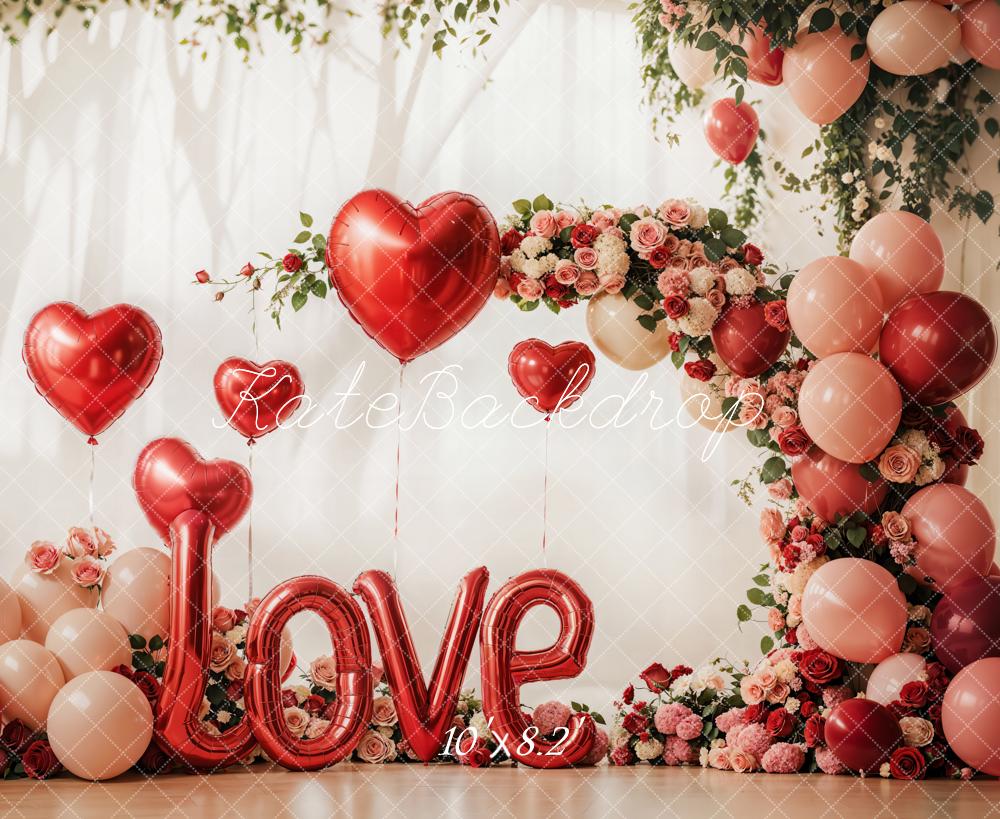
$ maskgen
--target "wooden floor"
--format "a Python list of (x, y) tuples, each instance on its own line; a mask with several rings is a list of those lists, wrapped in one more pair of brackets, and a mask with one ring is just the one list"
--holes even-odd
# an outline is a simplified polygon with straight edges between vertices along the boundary
[(105, 784), (88, 784), (65, 776), (47, 783), (24, 780), (0, 782), (0, 814), (6, 817), (239, 817), (243, 819), (288, 817), (423, 817), (458, 816), (468, 819), (483, 817), (627, 817), (631, 819), (658, 816), (698, 819), (702, 817), (794, 817), (798, 819), (892, 817), (953, 817), (960, 819), (1000, 816), (1000, 781), (964, 782), (938, 780), (914, 783), (817, 775), (743, 775), (695, 768), (605, 767), (583, 771), (534, 771), (523, 768), (477, 770), (455, 766), (390, 765), (386, 766), (342, 765), (319, 774), (292, 773), (260, 765), (207, 777), (178, 774), (149, 779), (131, 775)]

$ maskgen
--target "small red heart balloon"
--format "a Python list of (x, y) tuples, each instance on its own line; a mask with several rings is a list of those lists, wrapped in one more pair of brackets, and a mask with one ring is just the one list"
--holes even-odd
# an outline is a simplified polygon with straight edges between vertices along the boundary
[(770, 86), (776, 86), (781, 84), (783, 80), (783, 69), (784, 51), (779, 48), (772, 48), (770, 39), (763, 24), (759, 23), (742, 36), (740, 44), (747, 53), (746, 61), (749, 79)]
[(68, 421), (92, 438), (107, 429), (147, 388), (156, 374), (162, 355), (161, 335), (158, 326), (146, 312), (132, 305), (119, 304), (89, 315), (71, 302), (57, 302), (44, 307), (31, 320), (25, 333), (22, 354), (29, 375), (40, 395)]
[(759, 119), (753, 108), (745, 101), (737, 105), (734, 98), (725, 98), (716, 101), (706, 110), (703, 121), (704, 134), (709, 147), (721, 158), (734, 165), (742, 163), (752, 151), (759, 133)]
[(232, 461), (220, 459), (207, 461), (187, 442), (177, 438), (161, 438), (148, 443), (138, 456), (132, 482), (139, 503), (150, 523), (165, 542), (169, 541), (169, 526), (178, 515), (188, 509), (206, 513), (215, 528), (215, 538), (236, 526), (249, 507), (253, 492), (250, 473), (245, 467)]
[(804, 455), (794, 461), (791, 468), (791, 474), (796, 490), (809, 507), (822, 519), (832, 523), (837, 521), (838, 517), (850, 515), (859, 510), (867, 514), (875, 512), (885, 499), (889, 487), (881, 477), (870, 483), (860, 472), (860, 465), (844, 462), (814, 446)]
[(214, 388), (217, 401), (228, 424), (245, 437), (251, 440), (262, 437), (278, 428), (279, 424), (287, 422), (299, 407), (304, 391), (303, 381), (297, 368), (291, 363), (280, 360), (273, 360), (261, 365), (240, 357), (230, 357), (221, 363), (214, 376)]
[(508, 372), (518, 392), (536, 409), (545, 414), (554, 413), (575, 403), (589, 386), (595, 374), (596, 364), (594, 354), (585, 343), (573, 341), (564, 342), (554, 347), (535, 337), (521, 342), (514, 346), (508, 358)]
[(416, 208), (385, 191), (369, 190), (355, 195), (339, 212), (331, 227), (326, 254), (331, 280), (347, 310), (370, 337), (404, 364), (446, 342), (466, 326), (485, 305), (494, 289), (499, 273), (500, 253), (499, 236), (494, 218), (477, 198), (452, 191), (431, 197)]
[(763, 373), (779, 360), (787, 347), (791, 337), (791, 330), (778, 330), (766, 322), (764, 304), (756, 302), (748, 306), (727, 306), (713, 327), (711, 337), (717, 353), (732, 372), (742, 377), (752, 377)]

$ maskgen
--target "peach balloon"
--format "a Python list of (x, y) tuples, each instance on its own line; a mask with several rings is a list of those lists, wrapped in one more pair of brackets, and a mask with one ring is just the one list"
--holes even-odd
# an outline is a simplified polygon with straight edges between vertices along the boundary
[(906, 600), (892, 574), (875, 562), (858, 558), (837, 558), (823, 565), (808, 579), (802, 600), (802, 619), (810, 635), (820, 647), (837, 656), (853, 662), (866, 663), (879, 662), (898, 652), (904, 637), (907, 618)]
[(882, 294), (884, 311), (890, 312), (904, 300), (911, 296), (939, 290), (944, 276), (944, 250), (940, 239), (931, 225), (919, 216), (905, 211), (886, 211), (872, 218), (859, 230), (852, 242), (849, 256), (873, 274)]
[(1000, 7), (995, 0), (974, 0), (961, 8), (959, 12), (961, 31), (961, 43), (972, 58), (986, 66), (995, 69), (1000, 69)]
[(946, 689), (942, 704), (942, 724), (944, 736), (954, 753), (972, 768), (991, 776), (1000, 776), (1000, 658), (987, 658), (972, 663), (957, 673)]
[(901, 653), (887, 658), (878, 664), (870, 674), (866, 689), (866, 697), (885, 706), (889, 705), (898, 698), (901, 690), (907, 683), (926, 679), (926, 660), (922, 655), (911, 653)]
[(903, 0), (889, 6), (874, 19), (867, 34), (867, 47), (872, 61), (885, 71), (902, 76), (923, 75), (945, 66), (961, 44), (961, 32), (958, 18), (943, 6), (923, 0)]
[(824, 451), (843, 461), (857, 464), (869, 461), (881, 453), (896, 431), (902, 413), (902, 398), (898, 385), (884, 366), (865, 354), (852, 352), (832, 355), (817, 362), (807, 374), (800, 390), (799, 409), (801, 423), (814, 442)]
[(52, 623), (65, 612), (77, 608), (97, 608), (100, 592), (95, 588), (85, 589), (74, 582), (71, 575), (71, 561), (64, 558), (53, 573), (48, 575), (40, 574), (22, 566), (15, 574), (14, 588), (19, 597), (22, 617), (22, 636), (37, 643), (42, 644)]
[(641, 370), (649, 368), (670, 354), (669, 333), (664, 322), (657, 322), (655, 332), (650, 333), (638, 323), (637, 318), (645, 312), (632, 301), (619, 294), (601, 294), (589, 300), (586, 315), (587, 329), (595, 345), (601, 353), (618, 365), (629, 370)]
[(910, 522), (916, 545), (914, 555), (917, 565), (907, 570), (918, 582), (940, 591), (945, 587), (972, 577), (983, 577), (989, 574), (995, 552), (996, 536), (995, 524), (985, 504), (975, 495), (961, 486), (941, 483), (928, 486), (911, 495), (901, 512)]
[(56, 696), (49, 711), (47, 730), (49, 741), (56, 756), (66, 769), (80, 778), (91, 780), (111, 779), (127, 771), (141, 758), (152, 738), (153, 716), (150, 704), (138, 687), (126, 677), (110, 671), (90, 671), (71, 680)]
[(670, 63), (680, 80), (688, 87), (692, 89), (700, 89), (715, 78), (715, 50), (705, 51), (671, 37), (668, 43), (668, 56)]
[(28, 640), (18, 639), (0, 646), (0, 711), (6, 721), (17, 719), (35, 731), (44, 728), (50, 704), (66, 681), (58, 660), (51, 652), (38, 643)]
[(837, 26), (822, 32), (804, 33), (799, 36), (795, 45), (786, 51), (783, 66), (784, 81), (796, 106), (805, 117), (818, 124), (828, 124), (840, 117), (858, 100), (867, 85), (870, 69), (870, 58), (866, 50), (857, 60), (851, 60), (851, 50), (861, 42), (854, 37), (849, 37)]
[(116, 619), (106, 612), (85, 608), (71, 610), (62, 615), (54, 622), (47, 635), (45, 645), (58, 659), (67, 681), (89, 671), (104, 670), (110, 671), (121, 665), (130, 667), (132, 658), (128, 637), (124, 628)]
[(148, 640), (154, 636), (168, 637), (171, 564), (170, 554), (160, 548), (140, 547), (122, 553), (110, 564), (102, 588), (102, 605), (105, 611), (122, 624), (128, 634), (140, 634)]
[(870, 272), (856, 262), (840, 256), (825, 256), (806, 264), (793, 280), (788, 290), (787, 303), (788, 314), (793, 330), (809, 351), (821, 358), (841, 352), (855, 352), (870, 353), (878, 342), (883, 320), (882, 298), (878, 286)]
[(0, 644), (18, 639), (21, 633), (22, 625), (22, 616), (19, 597), (12, 587), (0, 577)]

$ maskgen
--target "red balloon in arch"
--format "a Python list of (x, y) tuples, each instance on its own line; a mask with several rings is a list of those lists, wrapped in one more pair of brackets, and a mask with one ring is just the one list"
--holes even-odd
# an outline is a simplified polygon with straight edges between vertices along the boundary
[(753, 150), (760, 130), (758, 116), (752, 107), (745, 101), (737, 104), (734, 98), (725, 98), (716, 101), (706, 110), (703, 120), (704, 135), (709, 146), (720, 158), (734, 165), (744, 162)]
[(711, 337), (717, 353), (730, 370), (741, 377), (751, 377), (759, 375), (767, 370), (781, 358), (791, 338), (791, 330), (778, 330), (766, 321), (764, 304), (756, 302), (746, 306), (727, 306), (713, 327)]

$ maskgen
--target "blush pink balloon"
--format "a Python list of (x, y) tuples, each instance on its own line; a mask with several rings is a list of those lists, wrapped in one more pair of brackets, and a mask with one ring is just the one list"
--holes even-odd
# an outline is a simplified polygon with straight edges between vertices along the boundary
[(942, 6), (919, 0), (902, 0), (886, 8), (876, 16), (869, 29), (866, 41), (872, 62), (884, 70), (896, 75), (909, 76), (926, 74), (945, 66), (961, 44), (961, 34), (958, 18)]
[(121, 623), (129, 634), (139, 634), (148, 640), (154, 636), (168, 638), (170, 613), (169, 603), (170, 593), (171, 558), (165, 550), (147, 547), (138, 547), (122, 553), (115, 558), (108, 569), (102, 588), (101, 596), (103, 609)]
[(875, 562), (858, 558), (839, 558), (822, 565), (808, 580), (802, 599), (802, 619), (810, 635), (820, 647), (837, 656), (853, 662), (877, 663), (898, 652), (903, 640), (907, 619), (906, 601), (892, 574)]
[(46, 638), (45, 647), (55, 655), (59, 662), (67, 682), (87, 672), (101, 670), (110, 671), (122, 665), (131, 668), (132, 656), (127, 633), (121, 624), (106, 612), (88, 608), (72, 609), (62, 615), (53, 623)]
[(87, 589), (76, 584), (71, 575), (71, 561), (65, 560), (49, 575), (35, 573), (23, 566), (14, 574), (14, 588), (20, 600), (22, 619), (22, 636), (40, 644), (45, 641), (49, 628), (56, 619), (68, 611), (78, 608), (97, 608), (100, 592), (95, 588)]
[(856, 60), (851, 61), (851, 50), (862, 41), (846, 35), (838, 26), (823, 32), (807, 33), (799, 36), (795, 45), (786, 51), (783, 66), (784, 81), (796, 106), (805, 117), (815, 123), (828, 124), (839, 118), (858, 100), (867, 85), (870, 69), (870, 59), (867, 50)]
[(866, 689), (866, 698), (887, 706), (897, 699), (903, 686), (910, 682), (926, 679), (926, 660), (923, 656), (912, 653), (901, 653), (887, 658), (878, 664), (869, 677)]
[(19, 597), (12, 587), (0, 577), (0, 645), (20, 637), (22, 626), (22, 616)]
[(1000, 658), (986, 658), (973, 663), (960, 671), (952, 680), (945, 693), (942, 705), (942, 724), (944, 736), (954, 753), (972, 768), (991, 776), (1000, 776)]
[(995, 524), (985, 504), (975, 495), (963, 487), (951, 484), (933, 484), (918, 491), (907, 501), (901, 513), (909, 519), (917, 546), (914, 553), (917, 565), (907, 570), (918, 582), (939, 591), (946, 587), (972, 577), (984, 577), (988, 575), (994, 557), (996, 538)]
[(844, 462), (814, 446), (804, 455), (794, 461), (791, 468), (792, 480), (800, 496), (813, 511), (825, 521), (834, 522), (841, 516), (847, 516), (859, 510), (870, 515), (877, 510), (885, 499), (888, 489), (886, 482), (881, 477), (874, 481), (868, 480), (861, 474), (859, 465)]
[(942, 242), (933, 227), (921, 217), (905, 211), (887, 211), (874, 216), (859, 230), (851, 244), (849, 257), (873, 274), (882, 294), (884, 311), (890, 312), (903, 301), (911, 296), (939, 290), (944, 276), (944, 252)]
[(815, 443), (826, 452), (848, 463), (860, 464), (871, 460), (881, 453), (896, 431), (902, 413), (902, 397), (898, 386), (891, 375), (880, 363), (863, 353), (850, 352), (833, 355), (818, 361), (808, 373), (802, 385), (799, 398), (799, 412), (802, 425)]
[(880, 290), (871, 273), (855, 261), (839, 256), (825, 256), (808, 263), (794, 278), (788, 290), (787, 301), (788, 316), (795, 333), (810, 352), (821, 358), (841, 352), (871, 353), (878, 341), (883, 319), (883, 305)]
[(50, 705), (66, 680), (57, 658), (43, 646), (33, 641), (18, 639), (0, 646), (0, 709), (6, 722), (17, 719), (33, 730), (44, 728)]
[(959, 11), (961, 27), (961, 43), (971, 56), (980, 63), (994, 69), (1000, 69), (1000, 7), (995, 0), (975, 0), (966, 4)]

